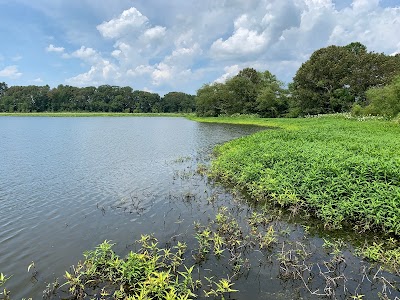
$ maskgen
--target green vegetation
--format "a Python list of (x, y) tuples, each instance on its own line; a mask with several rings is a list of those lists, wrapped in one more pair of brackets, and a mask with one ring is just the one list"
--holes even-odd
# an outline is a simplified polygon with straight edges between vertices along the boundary
[(369, 105), (363, 108), (359, 105), (354, 105), (352, 111), (353, 115), (379, 115), (391, 118), (398, 116), (400, 112), (400, 74), (389, 84), (385, 86), (381, 87), (375, 87), (367, 90), (366, 95), (369, 102)]
[(331, 46), (317, 50), (311, 55), (310, 59), (301, 66), (293, 79), (292, 92), (293, 92), (292, 113), (294, 115), (322, 114), (340, 112), (348, 112), (355, 103), (361, 106), (367, 105), (365, 93), (369, 88), (377, 86), (382, 86), (391, 82), (395, 75), (400, 73), (400, 56), (389, 56), (372, 52), (368, 52), (365, 46), (359, 43), (352, 43), (346, 46)]
[(263, 117), (279, 117), (287, 113), (288, 107), (288, 102), (287, 93), (282, 82), (278, 81), (276, 77), (268, 71), (262, 73), (250, 68), (245, 68), (239, 72), (239, 74), (228, 80), (224, 83), (218, 83), (208, 84), (199, 89), (197, 93), (196, 102), (197, 107), (196, 111), (198, 115), (203, 116), (233, 115), (234, 114), (258, 114)]
[(33, 117), (175, 117), (190, 116), (190, 114), (176, 113), (135, 113), (101, 112), (41, 112), (19, 113), (18, 112), (12, 113), (1, 113), (0, 111), (0, 116), (18, 116), (22, 117), (26, 116)]
[(103, 298), (110, 296), (114, 299), (188, 299), (194, 296), (193, 292), (195, 288), (192, 276), (193, 267), (189, 268), (185, 267), (185, 272), (179, 269), (183, 262), (183, 255), (186, 249), (186, 245), (181, 243), (177, 244), (173, 249), (162, 249), (158, 248), (156, 239), (150, 236), (146, 235), (140, 239), (141, 249), (137, 252), (130, 252), (125, 259), (121, 259), (112, 249), (113, 245), (106, 241), (99, 245), (95, 250), (84, 253), (85, 260), (81, 262), (69, 272), (65, 272), (66, 283), (70, 295), (77, 299), (81, 299), (93, 294), (94, 289), (94, 296)]
[[(363, 122), (341, 116), (333, 117), (323, 117), (302, 119), (256, 120), (257, 125), (286, 127), (286, 130), (268, 130), (230, 142), (216, 148), (217, 159), (212, 163), (211, 176), (219, 181), (244, 191), (256, 201), (270, 201), (275, 204), (292, 210), (310, 213), (322, 220), (327, 228), (338, 228), (351, 225), (356, 231), (379, 230), (396, 235), (400, 235), (400, 153), (399, 126), (389, 121), (371, 120)], [(239, 123), (252, 123), (252, 119), (226, 118), (222, 122)]]
[(178, 92), (172, 92), (167, 94), (162, 98), (158, 94), (137, 90), (133, 91), (131, 87), (123, 87), (106, 85), (102, 85), (98, 87), (86, 87), (82, 88), (60, 85), (56, 88), (50, 89), (49, 85), (43, 86), (15, 86), (9, 87), (4, 83), (0, 83), (0, 112), (7, 112), (11, 113), (16, 112), (22, 113), (35, 112), (112, 112), (135, 113), (170, 113), (174, 112), (178, 113), (189, 113), (195, 110), (195, 103), (194, 96)]
[(392, 238), (382, 241), (378, 242), (374, 242), (370, 245), (366, 245), (357, 250), (359, 255), (373, 262), (378, 262), (383, 263), (383, 265), (392, 270), (399, 273), (400, 267), (400, 248), (397, 241)]

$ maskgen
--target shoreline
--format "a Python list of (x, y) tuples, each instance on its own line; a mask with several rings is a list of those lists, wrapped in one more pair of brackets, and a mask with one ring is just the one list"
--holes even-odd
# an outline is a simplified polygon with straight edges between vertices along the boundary
[(12, 116), (17, 117), (184, 117), (188, 115), (184, 113), (124, 113), (102, 112), (42, 112), (34, 113), (30, 112), (28, 113), (0, 113), (0, 117), (8, 117)]

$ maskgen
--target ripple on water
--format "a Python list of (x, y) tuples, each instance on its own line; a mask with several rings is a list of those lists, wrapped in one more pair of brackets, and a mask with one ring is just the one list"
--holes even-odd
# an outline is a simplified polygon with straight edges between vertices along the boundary
[[(176, 222), (181, 209), (174, 205), (175, 214), (165, 214), (171, 207), (167, 200), (171, 193), (178, 197), (196, 187), (185, 187), (180, 183), (174, 184), (175, 165), (170, 165), (177, 159), (200, 153), (218, 143), (259, 130), (258, 128), (200, 124), (179, 118), (10, 118), (0, 118), (0, 242), (1, 246), (0, 271), (13, 276), (8, 283), (8, 288), (13, 290), (13, 298), (32, 297), (36, 299), (41, 297), (45, 282), (53, 281), (55, 273), (59, 278), (69, 266), (81, 259), (83, 251), (90, 249), (106, 239), (116, 241), (123, 248), (144, 233), (163, 231), (165, 235), (175, 235), (184, 226), (188, 227), (197, 217), (195, 209), (185, 226)], [(31, 283), (27, 267), (34, 260), (40, 279), (35, 285)], [(167, 220), (172, 215), (175, 219)]]

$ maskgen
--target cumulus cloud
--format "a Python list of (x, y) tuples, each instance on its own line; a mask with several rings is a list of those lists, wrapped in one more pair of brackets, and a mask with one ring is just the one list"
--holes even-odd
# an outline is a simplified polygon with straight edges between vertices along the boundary
[(150, 41), (152, 40), (156, 40), (164, 37), (166, 33), (166, 28), (161, 26), (156, 26), (146, 30), (143, 34), (143, 37)]
[(189, 79), (192, 72), (192, 70), (188, 67), (191, 66), (194, 59), (201, 54), (202, 51), (199, 44), (195, 43), (192, 47), (184, 47), (175, 49), (169, 56), (166, 56), (162, 62), (158, 64), (152, 74), (153, 84), (155, 85), (159, 85), (163, 83), (171, 81), (173, 79), (179, 82), (185, 81)]
[(238, 64), (230, 66), (224, 68), (225, 73), (222, 76), (215, 80), (215, 82), (219, 83), (223, 83), (228, 79), (238, 74), (241, 69), (240, 68)]
[(83, 46), (81, 48), (75, 51), (71, 54), (69, 55), (72, 57), (79, 58), (85, 61), (92, 61), (96, 62), (99, 58), (100, 55), (97, 52), (97, 51), (92, 48)]
[(118, 82), (118, 79), (122, 76), (119, 72), (117, 67), (108, 61), (106, 60), (99, 60), (93, 65), (91, 67), (89, 71), (67, 79), (66, 82), (69, 84), (77, 86), (84, 86), (93, 85), (97, 86), (102, 84)]
[(119, 17), (103, 23), (97, 26), (97, 28), (102, 35), (107, 38), (117, 38), (134, 32), (141, 29), (148, 21), (147, 17), (143, 16), (135, 7), (133, 7), (124, 11)]
[(352, 4), (352, 7), (354, 11), (361, 12), (370, 11), (375, 9), (378, 8), (380, 0), (354, 0)]
[(3, 77), (11, 79), (16, 79), (23, 75), (22, 74), (22, 73), (18, 71), (18, 67), (15, 65), (10, 65), (12, 66), (8, 66), (1, 70), (0, 71), (0, 77)]
[(263, 31), (259, 32), (256, 27), (257, 20), (245, 14), (237, 18), (234, 22), (234, 32), (228, 39), (224, 40), (220, 38), (212, 44), (211, 51), (217, 56), (232, 55), (236, 56), (240, 56), (254, 54), (258, 53), (264, 49), (269, 41), (268, 37)]
[[(133, 85), (141, 90), (144, 86), (157, 91), (163, 88), (193, 92), (203, 84), (209, 82), (222, 82), (238, 73), (241, 68), (252, 67), (261, 70), (268, 69), (280, 79), (287, 82), (291, 80), (296, 70), (315, 50), (332, 44), (343, 45), (356, 41), (363, 43), (372, 51), (394, 54), (400, 51), (397, 35), (400, 30), (400, 8), (391, 7), (383, 8), (378, 0), (354, 0), (345, 7), (337, 8), (332, 0), (277, 0), (219, 1), (207, 0), (191, 5), (184, 5), (184, 0), (177, 0), (177, 5), (173, 7), (162, 2), (152, 3), (146, 15), (133, 6), (99, 24), (95, 27), (111, 47), (103, 47), (101, 51), (86, 45), (70, 53), (65, 53), (64, 48), (50, 45), (46, 49), (50, 52), (61, 52), (65, 58), (81, 59), (88, 66), (88, 70), (67, 80), (68, 84), (89, 85), (104, 84)], [(162, 12), (162, 18), (157, 18), (156, 10)]]
[(83, 46), (70, 54), (64, 54), (63, 58), (77, 58), (90, 65), (90, 70), (86, 72), (70, 78), (66, 79), (66, 82), (69, 84), (78, 86), (97, 85), (108, 83), (114, 83), (118, 81), (121, 76), (119, 68), (108, 59), (104, 58), (101, 54), (92, 48)]
[(49, 46), (45, 48), (46, 52), (53, 52), (60, 53), (64, 52), (65, 48), (63, 47), (57, 47), (52, 44), (49, 45)]

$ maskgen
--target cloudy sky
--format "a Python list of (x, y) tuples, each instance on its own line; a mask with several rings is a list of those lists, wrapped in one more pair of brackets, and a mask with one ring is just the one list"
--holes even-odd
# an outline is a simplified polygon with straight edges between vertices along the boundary
[(132, 87), (136, 89), (156, 92), (162, 95), (170, 91), (193, 93), (205, 83), (221, 81), (234, 75), (243, 67), (253, 67), (260, 71), (269, 70), (284, 82), (290, 82), (299, 66), (308, 59), (311, 53), (318, 49), (332, 44), (343, 45), (356, 41), (365, 44), (370, 51), (392, 54), (400, 52), (400, 0), (194, 0), (0, 0), (0, 82), (4, 81), (9, 85), (43, 85), (48, 84), (52, 87), (62, 84), (85, 86), (106, 84)]

